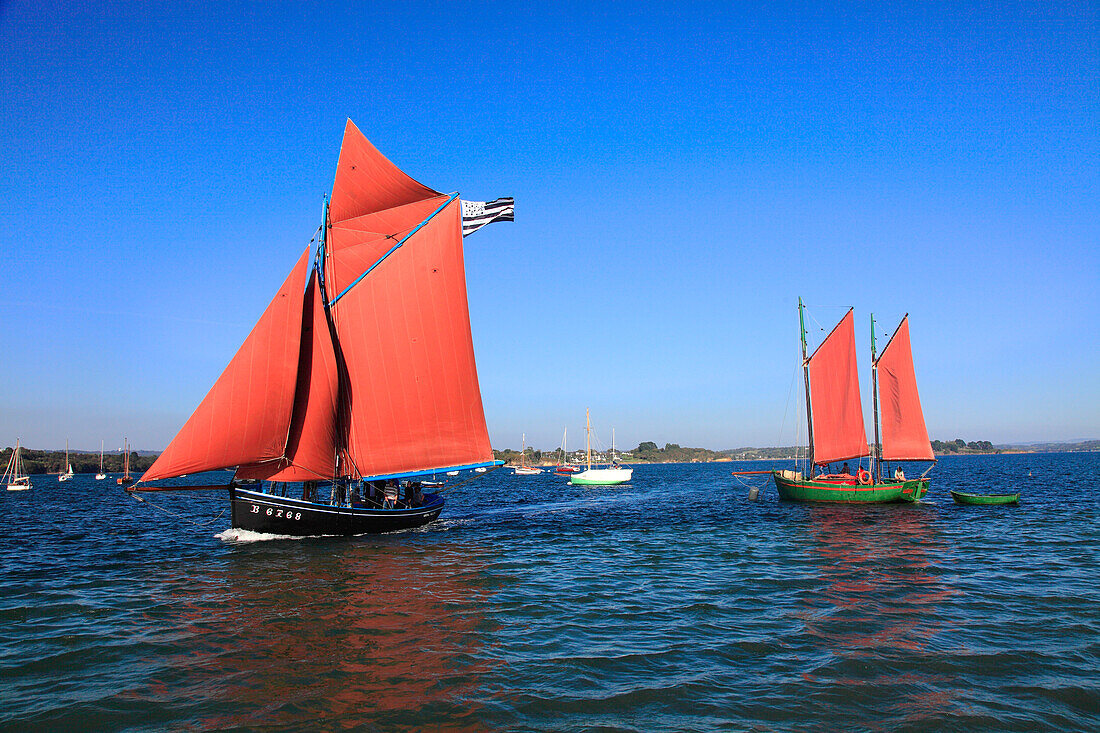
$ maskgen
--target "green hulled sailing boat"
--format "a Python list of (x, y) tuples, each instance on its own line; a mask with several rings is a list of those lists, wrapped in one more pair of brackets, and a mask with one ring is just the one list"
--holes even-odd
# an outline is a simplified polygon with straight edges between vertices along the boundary
[(877, 465), (872, 458), (867, 469), (860, 465), (854, 476), (845, 470), (835, 473), (828, 470), (830, 464), (873, 457), (867, 442), (860, 397), (855, 346), (853, 310), (849, 310), (812, 355), (808, 356), (803, 303), (799, 298), (799, 308), (809, 443), (809, 476), (798, 470), (773, 471), (773, 477), (781, 499), (795, 501), (869, 503), (914, 502), (924, 496), (928, 488), (926, 477), (908, 481), (900, 471), (892, 477), (882, 476), (883, 460), (934, 460), (916, 390), (906, 317), (880, 357), (872, 356), (876, 438), (879, 430), (879, 370), (884, 369), (883, 440), (876, 440)]

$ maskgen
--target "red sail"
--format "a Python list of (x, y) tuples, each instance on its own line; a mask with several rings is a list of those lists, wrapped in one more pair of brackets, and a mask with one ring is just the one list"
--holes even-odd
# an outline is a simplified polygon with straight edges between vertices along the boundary
[(935, 460), (927, 432), (916, 383), (909, 332), (908, 319), (906, 315), (877, 361), (882, 433), (882, 459), (887, 460)]
[(809, 372), (813, 423), (814, 461), (818, 465), (869, 455), (860, 397), (856, 357), (853, 312), (850, 310), (821, 344), (809, 360)]
[(349, 119), (346, 124), (329, 209), (329, 219), (333, 223), (429, 198), (441, 195), (414, 180), (390, 162), (369, 142)]
[(287, 443), (285, 460), (239, 466), (237, 478), (282, 481), (327, 480), (335, 476), (338, 392), (336, 357), (316, 275), (314, 271), (310, 277), (303, 308), (300, 355), (293, 417)]
[(278, 459), (284, 455), (293, 410), (299, 358), (301, 320), (309, 253), (307, 249), (236, 354), (187, 422), (142, 478), (147, 481), (176, 477), (186, 474)]
[(333, 237), (343, 237), (342, 246), (331, 251), (325, 284), (331, 293), (345, 293), (331, 310), (347, 371), (344, 400), (349, 471), (365, 476), (423, 470), (492, 460), (475, 365), (466, 294), (462, 243), (460, 202), (455, 199), (346, 293), (346, 288), (407, 233), (429, 216), (447, 199), (436, 196), (432, 200), (356, 220), (358, 227), (333, 227)]

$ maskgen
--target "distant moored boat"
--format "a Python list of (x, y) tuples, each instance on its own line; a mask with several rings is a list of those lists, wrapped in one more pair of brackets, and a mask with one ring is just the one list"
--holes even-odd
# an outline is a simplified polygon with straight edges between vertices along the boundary
[(20, 443), (18, 439), (16, 445), (9, 460), (5, 473), (3, 477), (3, 481), (9, 491), (24, 491), (32, 488), (30, 477), (26, 474), (22, 463)]
[(573, 485), (619, 485), (631, 481), (633, 469), (620, 466), (614, 462), (614, 439), (611, 450), (612, 462), (607, 468), (592, 468), (590, 411), (586, 408), (586, 469), (571, 476), (569, 483)]
[(69, 442), (67, 438), (66, 443), (66, 451), (65, 464), (66, 470), (58, 475), (58, 482), (64, 482), (72, 479), (75, 475), (69, 459)]

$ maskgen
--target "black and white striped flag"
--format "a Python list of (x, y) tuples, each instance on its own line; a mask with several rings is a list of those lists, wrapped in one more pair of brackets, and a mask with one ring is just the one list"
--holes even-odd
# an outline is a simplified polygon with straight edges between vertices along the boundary
[(514, 197), (498, 198), (492, 202), (462, 201), (462, 234), (466, 236), (488, 224), (498, 221), (514, 221)]

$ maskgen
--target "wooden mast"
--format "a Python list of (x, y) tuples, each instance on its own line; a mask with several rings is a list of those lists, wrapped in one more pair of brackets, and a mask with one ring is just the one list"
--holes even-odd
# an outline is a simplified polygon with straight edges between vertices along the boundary
[(812, 411), (810, 389), (809, 365), (807, 353), (807, 343), (803, 312), (804, 306), (801, 297), (799, 297), (799, 311), (802, 357), (806, 398), (806, 409), (808, 432), (808, 444), (809, 466), (806, 480), (812, 479), (814, 468), (814, 449)]
[(879, 402), (877, 375), (877, 367), (875, 329), (875, 322), (872, 312), (871, 317), (871, 347), (872, 361), (871, 366), (874, 421), (874, 448), (871, 453), (872, 465), (872, 475), (881, 481), (881, 456)]

